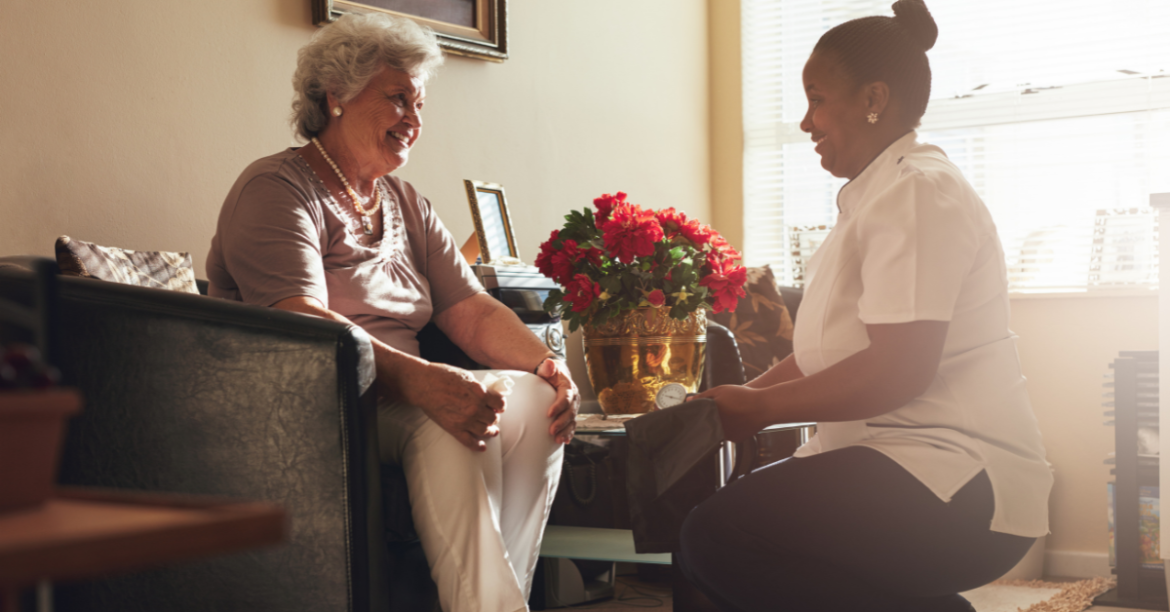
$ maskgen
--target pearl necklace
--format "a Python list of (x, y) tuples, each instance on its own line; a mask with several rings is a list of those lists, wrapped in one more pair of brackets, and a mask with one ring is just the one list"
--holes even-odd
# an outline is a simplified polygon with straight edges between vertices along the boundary
[(375, 182), (373, 201), (374, 202), (371, 208), (367, 210), (363, 208), (363, 202), (356, 192), (350, 185), (337, 165), (326, 152), (323, 146), (315, 136), (312, 141), (335, 173), (344, 187), (356, 210), (363, 220), (364, 234), (373, 236), (373, 227), (370, 216), (381, 208), (382, 192)]

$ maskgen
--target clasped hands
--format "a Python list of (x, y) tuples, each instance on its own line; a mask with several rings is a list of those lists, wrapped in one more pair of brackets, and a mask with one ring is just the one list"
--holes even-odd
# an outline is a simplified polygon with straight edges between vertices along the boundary
[[(498, 435), (500, 415), (506, 410), (506, 400), (500, 392), (485, 387), (467, 370), (439, 363), (429, 363), (418, 372), (404, 391), (403, 398), (407, 403), (418, 406), (437, 424), (471, 450), (486, 451), (486, 441)], [(556, 398), (546, 413), (550, 421), (549, 433), (558, 443), (567, 444), (573, 437), (580, 397), (565, 364), (559, 360), (547, 359), (541, 363), (536, 373), (556, 390)]]

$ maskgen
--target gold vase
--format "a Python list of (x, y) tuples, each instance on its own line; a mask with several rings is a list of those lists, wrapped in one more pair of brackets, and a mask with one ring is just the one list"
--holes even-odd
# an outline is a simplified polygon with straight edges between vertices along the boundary
[(589, 377), (603, 412), (608, 415), (645, 413), (657, 409), (655, 398), (660, 388), (669, 383), (680, 383), (690, 392), (696, 392), (700, 382), (705, 358), (707, 321), (705, 309), (690, 314), (685, 320), (672, 319), (665, 308), (640, 308), (600, 325), (584, 324), (583, 329), (584, 356)]

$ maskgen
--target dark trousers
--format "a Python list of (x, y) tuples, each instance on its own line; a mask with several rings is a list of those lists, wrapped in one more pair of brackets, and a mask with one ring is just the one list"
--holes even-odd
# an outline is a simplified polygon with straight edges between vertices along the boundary
[(724, 612), (768, 611), (773, 612), (927, 612), (974, 611), (968, 602), (956, 593), (989, 583), (1010, 570), (1026, 553), (1034, 539), (989, 531), (994, 504), (989, 478), (982, 471), (946, 504), (898, 464), (879, 452), (865, 447), (849, 447), (806, 458), (785, 460), (761, 469), (725, 487), (691, 512), (682, 528), (680, 562), (684, 575)]

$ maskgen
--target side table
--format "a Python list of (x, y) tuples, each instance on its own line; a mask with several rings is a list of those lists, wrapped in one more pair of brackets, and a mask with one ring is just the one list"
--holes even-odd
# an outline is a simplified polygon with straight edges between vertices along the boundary
[(92, 578), (182, 560), (278, 544), (285, 538), (285, 513), (278, 505), (258, 502), (245, 502), (209, 497), (78, 488), (60, 488), (55, 495), (39, 507), (0, 514), (0, 612), (18, 612), (18, 590), (46, 581)]

